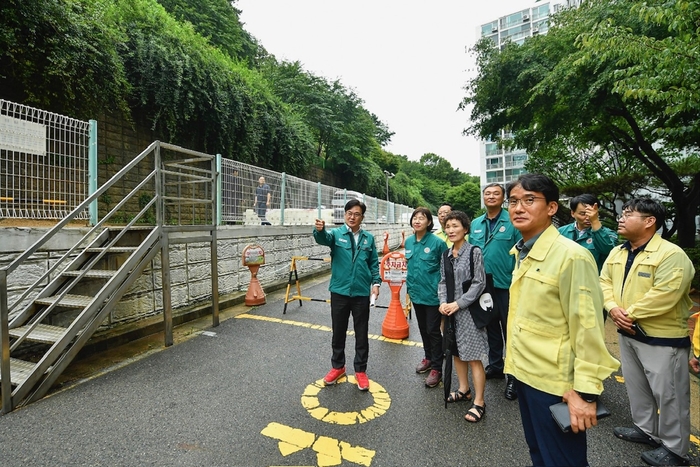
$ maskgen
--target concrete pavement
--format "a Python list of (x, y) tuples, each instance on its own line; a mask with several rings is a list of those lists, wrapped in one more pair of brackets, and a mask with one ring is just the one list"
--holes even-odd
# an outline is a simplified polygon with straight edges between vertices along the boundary
[[(444, 408), (442, 388), (428, 389), (414, 369), (423, 354), (416, 322), (410, 319), (410, 337), (404, 341), (389, 341), (380, 336), (385, 309), (372, 311), (369, 368), (371, 392), (361, 393), (352, 382), (353, 337), (349, 335), (347, 350), (350, 378), (333, 387), (322, 387), (321, 379), (330, 367), (330, 305), (320, 302), (289, 303), (286, 316), (282, 314), (284, 291), (269, 293), (266, 305), (250, 309), (242, 305), (222, 311), (220, 327), (212, 328), (208, 317), (177, 328), (175, 346), (162, 348), (162, 337), (154, 336), (71, 365), (62, 389), (38, 402), (0, 418), (0, 465), (5, 466), (132, 465), (174, 466), (306, 466), (357, 465), (364, 466), (529, 465), (530, 461), (520, 422), (518, 404), (503, 398), (504, 380), (487, 380), (485, 420), (475, 425), (462, 419), (469, 405), (460, 402)], [(612, 436), (612, 427), (631, 424), (627, 397), (619, 371), (606, 381), (603, 399), (613, 415), (588, 432), (589, 460), (592, 466), (643, 465), (640, 455), (647, 447), (622, 441)], [(304, 296), (327, 298), (327, 278), (301, 281)], [(698, 379), (693, 377), (693, 454), (698, 465)], [(606, 339), (612, 352), (617, 355), (617, 336), (608, 322)], [(389, 289), (383, 286), (378, 305), (388, 305)]]

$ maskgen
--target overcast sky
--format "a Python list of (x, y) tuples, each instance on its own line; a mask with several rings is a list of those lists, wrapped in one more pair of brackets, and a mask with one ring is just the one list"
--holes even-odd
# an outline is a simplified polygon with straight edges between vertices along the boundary
[(306, 70), (331, 80), (339, 79), (345, 87), (353, 89), (364, 102), (365, 108), (376, 115), (395, 133), (387, 150), (416, 161), (425, 153), (432, 152), (450, 161), (452, 166), (466, 173), (479, 174), (478, 143), (473, 138), (462, 136), (462, 131), (468, 124), (468, 112), (456, 110), (465, 93), (463, 87), (475, 66), (472, 56), (465, 51), (475, 44), (479, 25), (533, 4), (535, 0), (497, 0), (484, 2), (467, 0), (436, 0), (432, 2), (408, 0), (238, 0), (235, 5), (242, 11), (241, 18), (246, 30), (258, 39), (268, 52), (276, 56), (278, 60), (299, 61)]

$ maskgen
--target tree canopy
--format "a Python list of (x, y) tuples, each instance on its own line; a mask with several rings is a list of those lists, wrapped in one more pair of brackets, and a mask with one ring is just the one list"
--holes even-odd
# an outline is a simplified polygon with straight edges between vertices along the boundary
[[(385, 188), (384, 169), (397, 174), (390, 182), (391, 200), (412, 205), (442, 203), (449, 187), (462, 185), (467, 178), (438, 155), (425, 155), (420, 164), (382, 150), (394, 134), (378, 116), (367, 110), (357, 92), (337, 80), (333, 81), (306, 71), (298, 62), (280, 62), (244, 29), (233, 0), (6, 0), (0, 3), (0, 97), (82, 119), (99, 119), (106, 112), (152, 130), (158, 139), (255, 165), (303, 177), (311, 166), (321, 166), (339, 176), (347, 188), (384, 198)], [(399, 173), (404, 169), (420, 175), (416, 177)]]
[(257, 42), (243, 27), (240, 21), (240, 12), (230, 0), (157, 0), (177, 20), (191, 23), (196, 31), (210, 42), (233, 58), (251, 65), (255, 64), (260, 52), (264, 51)]
[(681, 0), (620, 1), (590, 0), (577, 9), (566, 10), (554, 16), (548, 34), (528, 39), (523, 45), (508, 44), (501, 50), (495, 49), (490, 41), (482, 40), (472, 49), (477, 56), (478, 74), (467, 86), (462, 108), (471, 107), (472, 124), (466, 131), (484, 138), (500, 135), (503, 130), (511, 136), (501, 143), (525, 148), (531, 156), (526, 167), (551, 175), (561, 186), (564, 194), (574, 195), (587, 190), (612, 200), (632, 196), (642, 187), (659, 191), (672, 200), (675, 211), (674, 225), (666, 234), (678, 233), (678, 243), (683, 246), (693, 246), (695, 229), (693, 218), (700, 204), (700, 159), (698, 155), (698, 113), (700, 106), (697, 83), (700, 64), (697, 43), (700, 2)]

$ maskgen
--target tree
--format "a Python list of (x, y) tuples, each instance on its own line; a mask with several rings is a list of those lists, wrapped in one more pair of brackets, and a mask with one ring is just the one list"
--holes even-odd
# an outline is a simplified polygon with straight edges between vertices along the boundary
[(275, 94), (292, 107), (306, 122), (315, 138), (316, 156), (326, 169), (332, 169), (346, 181), (347, 186), (359, 191), (372, 192), (384, 186), (382, 171), (372, 159), (381, 152), (381, 144), (387, 143), (393, 134), (378, 118), (363, 107), (363, 102), (352, 89), (347, 89), (339, 80), (331, 81), (314, 75), (304, 70), (299, 62), (278, 62), (272, 57), (268, 57), (261, 69), (271, 84)]
[(174, 17), (183, 22), (190, 22), (198, 33), (209, 40), (213, 44), (233, 58), (245, 62), (251, 66), (255, 64), (260, 48), (256, 41), (243, 27), (240, 21), (240, 15), (241, 11), (234, 7), (235, 1), (223, 0), (156, 0)]
[[(115, 114), (154, 131), (156, 138), (205, 152), (220, 153), (227, 157), (296, 175), (303, 175), (307, 167), (314, 162), (312, 133), (299, 114), (273, 93), (268, 82), (261, 74), (223, 52), (195, 30), (192, 24), (179, 22), (154, 0), (7, 0), (0, 3), (0, 97), (82, 119), (101, 118), (105, 113)], [(211, 6), (230, 13), (229, 24), (236, 24), (235, 10), (219, 0), (211, 0)]]
[(613, 147), (603, 149), (579, 148), (572, 145), (550, 150), (549, 152), (541, 151), (538, 157), (529, 158), (525, 165), (527, 171), (531, 173), (544, 173), (549, 175), (560, 188), (561, 193), (570, 197), (586, 193), (595, 194), (602, 202), (601, 208), (603, 212), (607, 211), (609, 218), (614, 218), (618, 213), (614, 210), (618, 200), (628, 199), (640, 190), (651, 185), (653, 177), (649, 172), (639, 165), (637, 159), (628, 154), (618, 151)]
[(465, 181), (465, 174), (453, 168), (450, 162), (438, 155), (433, 153), (427, 153), (420, 157), (420, 162), (423, 168), (421, 172), (434, 179), (439, 179), (449, 181), (451, 185), (459, 185)]
[[(553, 23), (547, 35), (534, 37), (520, 46), (509, 44), (500, 52), (487, 41), (480, 41), (473, 50), (477, 54), (478, 76), (469, 82), (462, 109), (472, 105), (471, 116), (472, 126), (465, 131), (486, 138), (506, 129), (514, 135), (510, 143), (526, 149), (533, 159), (545, 158), (551, 160), (564, 157), (566, 148), (595, 148), (595, 156), (621, 160), (632, 158), (664, 187), (675, 208), (674, 226), (667, 234), (677, 230), (679, 246), (694, 245), (693, 217), (700, 203), (700, 163), (698, 159), (698, 111), (700, 107), (696, 87), (699, 65), (695, 29), (700, 10), (700, 3), (682, 0), (646, 2), (646, 8), (632, 0), (590, 0), (577, 9), (566, 10), (552, 18)], [(583, 183), (598, 183), (605, 176), (594, 170), (583, 170), (581, 174)], [(675, 93), (675, 87), (689, 91)], [(683, 73), (689, 73), (690, 79), (682, 78)]]
[(105, 107), (128, 113), (125, 96), (130, 88), (120, 54), (119, 44), (125, 40), (120, 30), (110, 27), (110, 21), (106, 18), (109, 5), (100, 0), (85, 3), (77, 2), (34, 0), (4, 0), (0, 5), (0, 97), (83, 119), (95, 118)]
[(300, 117), (277, 97), (262, 74), (234, 60), (194, 31), (191, 25), (178, 22), (153, 0), (119, 0), (114, 4), (112, 21), (113, 27), (122, 29), (126, 39), (123, 45), (123, 60), (128, 79), (132, 86), (128, 99), (132, 113), (137, 121), (147, 123), (157, 134), (174, 143), (211, 153), (219, 153), (240, 161), (301, 176), (312, 162), (312, 146), (310, 133), (301, 122)]
[(479, 211), (481, 204), (481, 191), (478, 177), (476, 183), (472, 180), (466, 182), (461, 185), (448, 188), (446, 192), (445, 201), (446, 202), (452, 205), (455, 210), (459, 210), (464, 212), (472, 218), (474, 218), (474, 214)]

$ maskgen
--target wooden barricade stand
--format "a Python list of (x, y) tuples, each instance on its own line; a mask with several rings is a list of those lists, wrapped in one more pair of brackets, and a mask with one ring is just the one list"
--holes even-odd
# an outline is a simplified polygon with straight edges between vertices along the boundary
[[(317, 258), (302, 256), (293, 256), (291, 261), (288, 282), (286, 290), (283, 314), (286, 314), (287, 304), (296, 300), (298, 300), (301, 307), (304, 301), (314, 301), (330, 303), (330, 299), (319, 299), (310, 297), (302, 296), (296, 262), (305, 260), (312, 261), (316, 261), (331, 262), (331, 258)], [(407, 292), (406, 294), (406, 303), (403, 307), (404, 316), (407, 318), (411, 318), (412, 303)], [(292, 284), (296, 287), (296, 294), (290, 296)], [(381, 308), (388, 309), (389, 306), (375, 305), (375, 308)]]
[[(317, 258), (302, 256), (293, 256), (291, 262), (288, 283), (285, 296), (285, 301), (283, 314), (286, 314), (287, 304), (295, 300), (299, 300), (300, 307), (302, 305), (302, 301), (316, 301), (330, 303), (330, 299), (319, 299), (302, 296), (297, 269), (296, 262), (301, 260), (316, 261), (330, 262), (332, 258)], [(291, 296), (290, 293), (292, 284), (296, 284), (296, 294)]]

